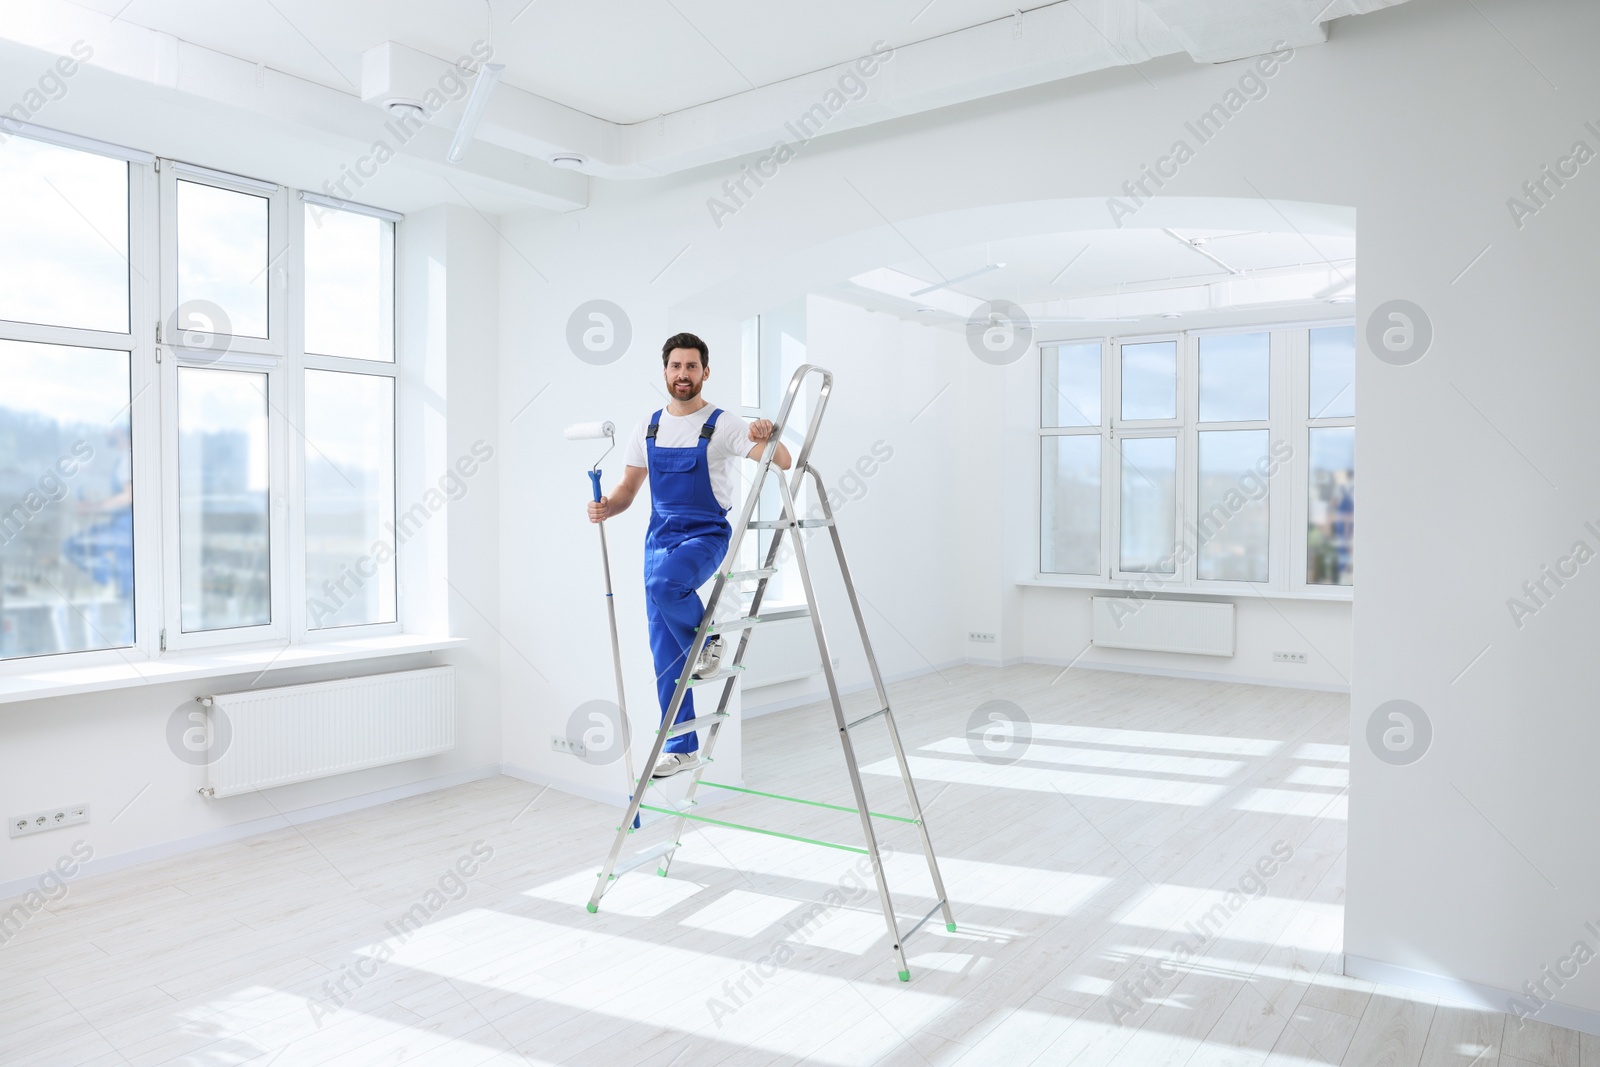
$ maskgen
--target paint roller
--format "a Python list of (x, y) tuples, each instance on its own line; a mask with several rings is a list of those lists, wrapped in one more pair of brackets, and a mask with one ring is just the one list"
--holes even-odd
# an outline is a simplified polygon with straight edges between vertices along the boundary
[(610, 421), (601, 421), (574, 424), (566, 428), (565, 437), (569, 440), (588, 440), (605, 438), (611, 442), (606, 451), (602, 454), (588, 473), (592, 483), (593, 501), (598, 502), (602, 499), (600, 462), (615, 447), (615, 424)]
[[(603, 521), (596, 524), (600, 534), (606, 603), (610, 627), (618, 711), (621, 717), (620, 742), (623, 746), (625, 771), (630, 797), (637, 786), (631, 749), (631, 734), (626, 707), (620, 645), (609, 565), (609, 555)], [(600, 461), (615, 447), (616, 432), (614, 423), (609, 420), (574, 424), (565, 428), (564, 435), (567, 440), (589, 440), (608, 439), (610, 443), (588, 472), (591, 481), (593, 501), (599, 503), (602, 498)], [(633, 828), (639, 828), (640, 820), (636, 815)]]

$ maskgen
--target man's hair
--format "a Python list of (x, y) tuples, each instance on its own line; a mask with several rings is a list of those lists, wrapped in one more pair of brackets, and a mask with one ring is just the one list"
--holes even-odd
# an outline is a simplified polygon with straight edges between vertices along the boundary
[(700, 355), (700, 362), (703, 369), (709, 369), (709, 350), (705, 342), (697, 336), (691, 333), (684, 332), (669, 337), (663, 344), (662, 353), (663, 367), (667, 365), (671, 352), (676, 349), (690, 349), (697, 350)]

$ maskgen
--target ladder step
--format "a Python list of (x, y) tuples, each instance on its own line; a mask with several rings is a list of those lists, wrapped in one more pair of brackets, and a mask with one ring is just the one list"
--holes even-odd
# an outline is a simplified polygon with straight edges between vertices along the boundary
[(780, 519), (778, 520), (754, 520), (749, 523), (747, 528), (761, 530), (791, 529), (796, 527), (809, 528), (833, 526), (832, 520), (822, 519), (810, 519), (794, 520)]
[(777, 573), (777, 568), (761, 568), (752, 570), (729, 572), (722, 576), (728, 581), (734, 582), (769, 578)]
[(797, 618), (807, 617), (811, 614), (810, 607), (803, 607), (766, 612), (756, 616), (747, 616), (720, 623), (713, 623), (707, 634), (729, 633), (752, 628), (761, 624), (784, 621)]
[(619, 862), (613, 871), (613, 878), (644, 865), (673, 851), (680, 846), (677, 842), (664, 842), (629, 857), (625, 860)]
[(669, 738), (676, 737), (714, 723), (726, 720), (732, 717), (730, 713), (722, 712), (716, 712), (703, 715), (678, 723), (671, 727), (667, 734)]
[(881, 709), (846, 724), (846, 729), (852, 729), (871, 720), (888, 713), (889, 709), (886, 707)]
[(706, 676), (690, 679), (688, 684), (692, 687), (724, 680), (742, 673), (746, 669), (741, 665), (722, 668)]

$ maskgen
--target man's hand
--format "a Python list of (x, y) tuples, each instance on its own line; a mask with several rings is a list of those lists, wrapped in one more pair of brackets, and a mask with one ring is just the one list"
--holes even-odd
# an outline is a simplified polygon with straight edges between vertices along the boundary
[(770, 438), (774, 425), (770, 420), (760, 419), (750, 424), (748, 435), (750, 440), (754, 442), (765, 442)]
[(609, 517), (611, 513), (610, 497), (603, 497), (597, 502), (591, 501), (587, 506), (588, 517), (591, 523), (598, 523)]

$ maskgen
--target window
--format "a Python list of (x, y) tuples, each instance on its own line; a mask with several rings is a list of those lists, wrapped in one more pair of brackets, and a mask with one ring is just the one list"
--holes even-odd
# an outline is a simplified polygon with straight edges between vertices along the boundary
[(1223, 592), (1269, 589), (1304, 595), (1353, 584), (1354, 326), (1345, 323), (1305, 327), (1258, 327), (1161, 337), (1075, 341), (1040, 346), (1040, 572), (1101, 584)]
[(1307, 429), (1309, 465), (1306, 543), (1306, 582), (1311, 585), (1344, 586), (1353, 585), (1354, 505), (1354, 369), (1355, 339), (1353, 326), (1309, 330), (1308, 344), (1309, 385)]
[(398, 630), (400, 617), (395, 535), (398, 378), (394, 295), (397, 215), (310, 195), (292, 212), (289, 190), (259, 179), (226, 174), (68, 135), (35, 130), (0, 139), (0, 193), (12, 207), (0, 220), (0, 460), (0, 662), (71, 653), (89, 663), (236, 643), (302, 640), (323, 630)]

